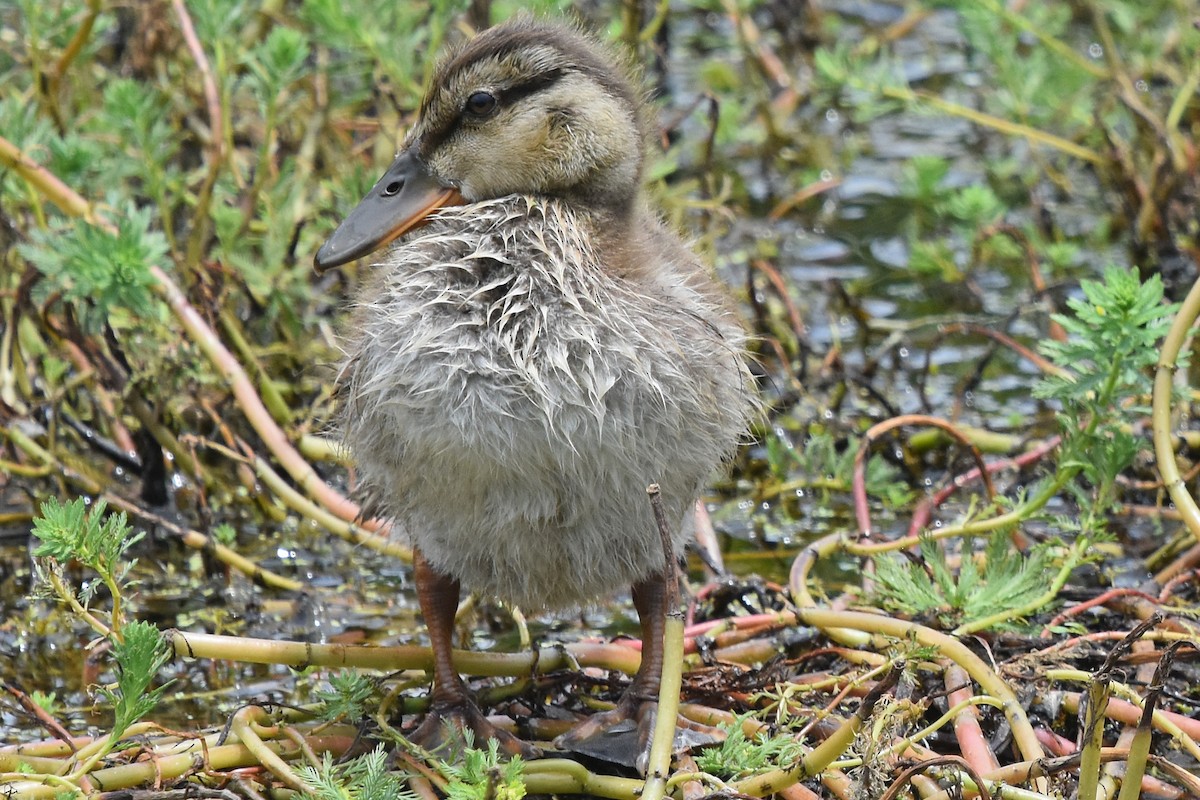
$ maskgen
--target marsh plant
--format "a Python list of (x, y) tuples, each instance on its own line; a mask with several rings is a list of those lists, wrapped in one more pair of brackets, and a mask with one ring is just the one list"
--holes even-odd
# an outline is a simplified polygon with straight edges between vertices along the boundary
[[(94, 765), (121, 740), (130, 727), (154, 711), (169, 685), (153, 686), (171, 654), (156, 626), (146, 621), (126, 619), (127, 611), (123, 599), (129, 588), (127, 576), (136, 563), (126, 553), (143, 535), (132, 530), (123, 513), (108, 514), (103, 500), (89, 509), (81, 497), (64, 504), (52, 497), (43, 504), (41, 516), (34, 520), (33, 534), (40, 542), (33, 552), (44, 592), (69, 606), (108, 642), (116, 681), (94, 687), (96, 695), (113, 711), (113, 720), (103, 748), (95, 749), (89, 762)], [(71, 586), (63, 567), (73, 560), (99, 578), (81, 580), (78, 586)], [(100, 587), (108, 591), (111, 610), (104, 621), (93, 602)]]
[(1052, 472), (1007, 506), (1016, 512), (1015, 523), (1038, 518), (1047, 502), (1065, 490), (1074, 501), (1075, 513), (1052, 516), (1053, 529), (1070, 535), (1069, 544), (1056, 537), (1021, 554), (1003, 528), (991, 533), (983, 552), (973, 553), (970, 539), (964, 539), (958, 571), (949, 569), (945, 546), (927, 537), (921, 540), (919, 555), (907, 560), (895, 555), (879, 559), (875, 596), (887, 606), (914, 616), (934, 615), (942, 625), (966, 632), (994, 623), (1007, 626), (1049, 604), (1075, 568), (1099, 557), (1091, 548), (1109, 538), (1105, 524), (1119, 499), (1118, 477), (1129, 467), (1142, 446), (1131, 431), (1134, 422), (1145, 417), (1159, 345), (1178, 306), (1163, 302), (1163, 281), (1156, 275), (1143, 282), (1136, 271), (1109, 267), (1102, 281), (1082, 280), (1080, 297), (1067, 300), (1072, 314), (1055, 314), (1054, 319), (1066, 333), (1066, 339), (1044, 341), (1040, 348), (1059, 370), (1036, 383), (1034, 394), (1059, 404), (1060, 454)]
[[(779, 679), (744, 694), (757, 717), (836, 718), (866, 727), (851, 686), (909, 637), (920, 642), (919, 671), (940, 670), (975, 688), (987, 736), (1015, 744), (993, 761), (1047, 764), (1025, 712), (1039, 703), (1011, 691), (1003, 666), (984, 664), (955, 637), (1018, 629), (1043, 618), (1080, 565), (1124, 547), (1126, 560), (1142, 556), (1113, 519), (1131, 497), (1156, 493), (1144, 432), (1152, 370), (1197, 242), (1200, 34), (1191, 0), (1005, 4), (996, 0), (878, 4), (898, 16), (880, 25), (859, 10), (807, 4), (708, 1), (596, 7), (600, 28), (641, 62), (661, 116), (646, 175), (669, 220), (699, 238), (755, 323), (769, 409), (761, 442), (744, 449), (735, 479), (711, 492), (718, 531), (756, 530), (754, 515), (771, 513), (780, 537), (740, 543), (736, 570), (776, 562), (789, 577), (776, 611), (757, 609), (751, 635), (736, 618), (718, 620), (715, 680)], [(170, 647), (139, 615), (151, 590), (221, 599), (170, 623), (193, 630), (245, 633), (252, 623), (221, 591), (293, 613), (305, 599), (365, 588), (373, 613), (412, 623), (393, 572), (375, 567), (405, 551), (342, 504), (343, 457), (322, 433), (330, 416), (341, 309), (369, 268), (316, 278), (310, 256), (397, 150), (443, 43), (529, 4), (312, 0), (276, 5), (217, 0), (120, 4), (17, 0), (0, 7), (0, 478), (4, 525), (31, 524), (40, 590), (0, 631), (19, 629), (52, 600), (109, 652), (91, 694), (114, 721), (91, 745), (22, 762), (0, 741), (1, 781), (39, 798), (86, 789), (99, 769), (107, 792), (211, 779), (194, 766), (228, 754), (222, 732), (152, 741)], [(406, 797), (398, 760), (362, 741), (387, 729), (371, 712), (398, 697), (362, 668), (331, 673), (317, 705), (245, 729), (274, 739), (211, 772), (257, 767), (252, 794), (282, 783), (326, 800)], [(924, 348), (928, 378), (952, 377), (954, 392), (920, 398), (927, 412), (1003, 438), (995, 450), (1021, 462), (989, 500), (976, 492), (942, 442), (922, 451), (900, 435), (866, 454), (858, 487), (855, 452), (869, 430), (912, 408), (913, 361)], [(738, 794), (772, 793), (809, 775), (757, 777), (803, 759), (793, 737), (747, 737), (736, 724), (699, 765)], [(433, 754), (424, 775), (454, 798), (516, 800), (544, 774), (466, 742), (457, 754)], [(139, 539), (127, 513), (196, 547), (247, 577), (212, 590), (207, 573), (148, 569), (169, 547)], [(252, 642), (234, 636), (174, 676), (203, 694), (217, 728), (236, 712), (210, 698), (246, 673), (222, 668)], [(967, 131), (948, 153), (929, 135), (912, 157), (877, 151), (915, 118), (957, 121)], [(855, 218), (834, 190), (864, 155), (890, 194)], [(632, 800), (644, 785), (575, 766), (541, 786)], [(1011, 351), (962, 351), (937, 363), (944, 326), (1009, 333)], [(559, 648), (618, 685), (628, 648), (588, 644)], [(30, 687), (30, 703), (50, 715), (81, 704), (71, 676), (53, 687)], [(353, 563), (337, 590), (316, 582), (288, 555), (307, 548), (326, 564)], [(832, 611), (817, 600), (843, 591), (889, 610), (887, 615)], [(933, 521), (918, 515), (941, 481), (966, 498)], [(807, 232), (844, 245), (829, 261), (801, 262)], [(559, 683), (526, 664), (511, 672), (554, 701)], [(964, 389), (1004, 381), (991, 407), (968, 404)], [(279, 663), (322, 670), (305, 659), (325, 646), (314, 641)], [(1077, 737), (1068, 713), (1040, 708), (1068, 740)], [(831, 763), (852, 745), (834, 735), (818, 745)], [(294, 742), (325, 734), (328, 749), (308, 757)], [(914, 58), (929, 20), (945, 37)], [(421, 691), (420, 665), (388, 679)], [(1187, 609), (1194, 585), (1162, 578)], [(863, 559), (875, 559), (874, 594), (863, 594)], [(832, 773), (819, 791), (848, 794), (845, 775)], [(817, 658), (821, 689), (794, 679)], [(556, 14), (576, 4), (547, 0), (534, 11)], [(910, 534), (886, 540), (886, 534), (912, 514)], [(877, 249), (899, 252), (893, 263), (874, 264)], [(1162, 759), (1162, 774), (1198, 793)], [(1194, 459), (1200, 436), (1179, 430)], [(930, 318), (901, 319), (921, 301)], [(732, 656), (719, 642), (746, 635)], [(1110, 608), (1110, 627), (1134, 626)]]

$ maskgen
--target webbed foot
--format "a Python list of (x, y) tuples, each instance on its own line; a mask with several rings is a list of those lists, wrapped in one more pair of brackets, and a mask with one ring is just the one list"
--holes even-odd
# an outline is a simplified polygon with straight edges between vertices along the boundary
[(464, 732), (469, 730), (473, 735), (473, 747), (485, 747), (488, 739), (498, 740), (500, 750), (510, 756), (518, 756), (528, 760), (542, 756), (540, 749), (493, 725), (473, 702), (455, 703), (434, 701), (420, 725), (407, 737), (410, 741), (430, 752), (445, 754), (461, 747), (465, 739)]
[[(657, 701), (636, 699), (627, 695), (611, 710), (595, 714), (555, 740), (555, 747), (610, 763), (636, 768), (639, 774), (646, 775), (658, 706)], [(724, 740), (726, 734), (722, 730), (688, 720), (680, 716), (676, 722), (673, 752), (679, 753), (693, 747), (717, 743)]]

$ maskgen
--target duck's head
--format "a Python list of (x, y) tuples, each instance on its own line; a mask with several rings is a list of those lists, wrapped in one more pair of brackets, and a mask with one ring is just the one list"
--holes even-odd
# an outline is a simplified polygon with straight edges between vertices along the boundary
[(314, 263), (320, 272), (373, 252), (417, 225), (434, 210), (448, 204), (476, 202), (516, 193), (556, 197), (621, 215), (632, 207), (639, 187), (643, 153), (643, 135), (640, 98), (613, 55), (571, 27), (522, 18), (485, 31), (439, 65), (420, 109), (419, 117), (396, 160), (318, 252)]

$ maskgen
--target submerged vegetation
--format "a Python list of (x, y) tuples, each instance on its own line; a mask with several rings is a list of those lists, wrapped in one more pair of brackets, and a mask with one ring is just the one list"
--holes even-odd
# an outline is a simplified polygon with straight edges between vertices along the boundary
[[(647, 178), (668, 219), (691, 234), (742, 303), (770, 411), (707, 504), (720, 541), (691, 572), (682, 713), (729, 731), (725, 743), (682, 758), (644, 794), (830, 797), (1022, 793), (1022, 797), (1196, 796), (1200, 510), (1191, 496), (1200, 450), (1187, 350), (1200, 305), (1200, 19), (1188, 1), (824, 3), (707, 0), (689, 5), (541, 2), (538, 13), (574, 13), (631, 51), (660, 107), (660, 133)], [(414, 623), (404, 544), (346, 500), (354, 475), (326, 434), (344, 305), (368, 267), (315, 276), (311, 254), (395, 152), (441, 45), (518, 11), (513, 3), (160, 0), (131, 4), (20, 0), (0, 6), (0, 579), (0, 785), (8, 797), (61, 797), (152, 787), (259, 797), (269, 789), (356, 800), (416, 796), (519, 799), (527, 793), (638, 797), (643, 780), (559, 758), (503, 762), (489, 744), (464, 741), (460, 753), (422, 753), (403, 739), (402, 719), (424, 708), (428, 657)], [(512, 678), (478, 682), (483, 703), (540, 742), (616, 695), (638, 660), (607, 616), (603, 643), (565, 618), (536, 624), (482, 599), (464, 614), (464, 673)]]

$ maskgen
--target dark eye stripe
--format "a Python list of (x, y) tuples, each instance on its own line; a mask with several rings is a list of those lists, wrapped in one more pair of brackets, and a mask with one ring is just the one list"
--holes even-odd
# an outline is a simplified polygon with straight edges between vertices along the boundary
[(522, 83), (502, 89), (498, 94), (498, 98), (501, 104), (510, 105), (528, 96), (551, 87), (563, 77), (564, 71), (560, 69), (553, 69), (530, 78)]
[[(496, 89), (494, 93), (497, 100), (497, 107), (509, 106), (531, 95), (549, 88), (559, 81), (566, 73), (564, 69), (555, 68), (534, 76), (522, 82), (506, 87)], [(422, 138), (420, 146), (421, 154), (426, 155), (455, 133), (465, 120), (471, 115), (463, 110), (448, 119), (442, 124), (428, 131)]]

